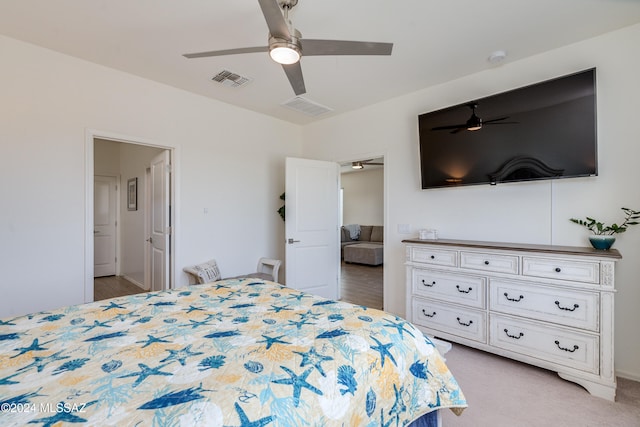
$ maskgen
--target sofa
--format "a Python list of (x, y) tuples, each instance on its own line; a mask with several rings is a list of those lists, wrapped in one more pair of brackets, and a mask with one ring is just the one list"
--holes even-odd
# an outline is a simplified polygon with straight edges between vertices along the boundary
[(355, 263), (371, 265), (379, 265), (383, 263), (383, 226), (369, 225), (360, 225), (360, 233), (357, 239), (352, 239), (348, 227), (343, 226), (341, 229), (341, 259), (348, 263)]

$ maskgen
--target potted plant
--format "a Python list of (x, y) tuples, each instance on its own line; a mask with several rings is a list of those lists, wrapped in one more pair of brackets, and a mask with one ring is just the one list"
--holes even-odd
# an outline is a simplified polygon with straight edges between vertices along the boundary
[(603, 250), (607, 250), (612, 246), (615, 241), (614, 235), (625, 232), (629, 226), (640, 224), (636, 220), (640, 219), (640, 211), (622, 207), (622, 209), (625, 214), (624, 221), (619, 225), (615, 223), (608, 225), (606, 225), (602, 222), (590, 217), (583, 219), (570, 218), (570, 221), (585, 227), (594, 234), (588, 238), (595, 249)]
[[(277, 211), (281, 217), (284, 222), (285, 220), (285, 205), (282, 205)], [(280, 199), (284, 201), (285, 199), (285, 194), (284, 192), (280, 195)]]

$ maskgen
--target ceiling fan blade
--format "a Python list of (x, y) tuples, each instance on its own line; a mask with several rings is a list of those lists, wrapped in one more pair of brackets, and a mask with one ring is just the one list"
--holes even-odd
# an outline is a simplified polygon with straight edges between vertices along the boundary
[(355, 41), (333, 40), (302, 39), (301, 42), (303, 56), (338, 55), (391, 55), (393, 43), (363, 42)]
[(258, 0), (268, 27), (271, 36), (283, 38), (289, 40), (291, 36), (287, 23), (285, 20), (277, 0)]
[(284, 64), (282, 66), (296, 95), (301, 95), (306, 93), (306, 90), (302, 73), (300, 62), (296, 62), (298, 63), (288, 65)]
[(231, 49), (223, 50), (202, 52), (196, 53), (184, 54), (183, 56), (190, 59), (197, 58), (219, 56), (239, 54), (249, 53), (264, 52), (268, 52), (269, 48), (266, 46), (261, 46), (259, 47), (252, 47)]
[(443, 130), (460, 129), (464, 129), (468, 126), (465, 124), (460, 124), (458, 125), (440, 126), (431, 128), (431, 130)]
[(509, 116), (506, 116), (502, 117), (488, 120), (484, 120), (483, 123), (483, 124), (487, 124), (500, 121), (505, 120), (509, 118)]

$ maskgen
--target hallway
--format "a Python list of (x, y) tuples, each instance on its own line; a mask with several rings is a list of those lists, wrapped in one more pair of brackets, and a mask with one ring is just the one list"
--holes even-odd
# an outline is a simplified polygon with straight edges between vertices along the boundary
[(97, 301), (121, 296), (130, 295), (146, 292), (145, 290), (127, 280), (121, 276), (106, 276), (104, 277), (100, 277), (94, 278), (94, 301)]

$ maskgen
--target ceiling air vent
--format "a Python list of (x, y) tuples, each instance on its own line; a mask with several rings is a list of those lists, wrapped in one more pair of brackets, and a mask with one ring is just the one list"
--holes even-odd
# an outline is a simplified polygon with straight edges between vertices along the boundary
[(318, 116), (326, 113), (332, 111), (332, 109), (312, 101), (300, 96), (297, 96), (281, 104), (286, 107), (310, 116)]
[(221, 84), (228, 87), (236, 88), (244, 85), (250, 82), (251, 79), (244, 77), (232, 72), (227, 70), (223, 70), (213, 77), (212, 80)]

